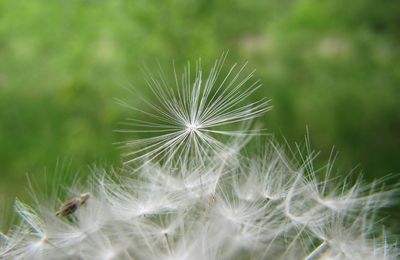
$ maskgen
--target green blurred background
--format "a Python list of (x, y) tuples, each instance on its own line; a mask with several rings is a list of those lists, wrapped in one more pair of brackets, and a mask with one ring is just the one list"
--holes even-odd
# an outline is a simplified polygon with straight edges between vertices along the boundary
[(57, 158), (72, 158), (72, 168), (87, 172), (86, 165), (96, 163), (118, 165), (120, 153), (112, 143), (120, 139), (111, 131), (118, 128), (118, 123), (132, 113), (114, 103), (113, 98), (129, 97), (132, 104), (140, 102), (123, 87), (145, 88), (142, 66), (159, 62), (169, 67), (173, 59), (179, 69), (189, 60), (194, 61), (200, 57), (205, 68), (209, 67), (223, 52), (229, 50), (228, 63), (249, 61), (249, 68), (257, 68), (256, 76), (264, 84), (259, 94), (271, 98), (274, 109), (264, 117), (264, 125), (278, 136), (285, 136), (289, 143), (302, 140), (308, 126), (313, 147), (321, 151), (321, 160), (328, 158), (333, 145), (340, 154), (336, 164), (338, 171), (346, 174), (355, 167), (369, 180), (400, 171), (400, 3), (396, 0), (331, 0), (286, 0), (232, 1), (182, 0), (178, 1), (68, 0), (42, 1), (2, 0), (0, 6), (0, 193), (5, 201), (12, 201), (15, 196), (26, 197), (26, 174), (30, 173), (40, 180), (46, 171), (50, 175)]

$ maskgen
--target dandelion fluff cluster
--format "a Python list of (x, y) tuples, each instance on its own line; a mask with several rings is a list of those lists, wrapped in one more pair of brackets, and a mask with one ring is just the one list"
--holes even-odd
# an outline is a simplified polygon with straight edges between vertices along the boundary
[[(75, 198), (90, 191), (90, 198), (71, 215), (65, 217), (55, 216), (60, 204), (60, 198), (53, 197), (30, 206), (18, 200), (14, 205), (21, 222), (0, 237), (0, 259), (364, 259), (396, 259), (398, 255), (397, 246), (375, 218), (377, 211), (390, 203), (396, 189), (382, 189), (379, 181), (365, 186), (359, 181), (338, 181), (331, 176), (332, 168), (330, 162), (325, 168), (315, 169), (313, 163), (316, 154), (312, 152), (304, 154), (299, 146), (296, 155), (271, 140), (267, 140), (262, 152), (251, 155), (242, 152), (250, 137), (258, 133), (250, 128), (252, 120), (269, 110), (268, 102), (264, 100), (243, 104), (258, 87), (258, 83), (249, 83), (252, 74), (241, 79), (233, 67), (225, 77), (219, 78), (223, 63), (223, 59), (217, 61), (205, 81), (201, 69), (197, 65), (194, 81), (190, 77), (190, 69), (185, 70), (181, 81), (176, 80), (177, 90), (170, 89), (165, 81), (152, 79), (148, 82), (159, 103), (146, 101), (151, 111), (135, 109), (147, 116), (148, 121), (134, 120), (129, 123), (152, 135), (146, 138), (127, 142), (126, 164), (117, 169), (95, 168), (86, 185), (73, 185), (67, 189)], [(236, 131), (230, 125), (236, 125)]]

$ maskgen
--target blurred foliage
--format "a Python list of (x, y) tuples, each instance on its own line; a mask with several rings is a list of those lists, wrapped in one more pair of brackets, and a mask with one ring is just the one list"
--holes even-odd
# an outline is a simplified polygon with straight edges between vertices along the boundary
[(160, 63), (168, 67), (173, 59), (179, 69), (189, 60), (194, 61), (200, 57), (206, 69), (223, 51), (230, 51), (227, 63), (249, 61), (249, 68), (257, 68), (256, 76), (264, 84), (259, 94), (271, 98), (274, 108), (263, 120), (266, 127), (278, 136), (284, 136), (291, 142), (302, 140), (308, 126), (313, 147), (322, 151), (321, 158), (328, 159), (333, 144), (339, 153), (338, 171), (346, 175), (356, 165), (370, 180), (391, 173), (399, 173), (400, 167), (400, 5), (397, 0), (358, 0), (348, 1), (292, 0), (254, 1), (168, 0), (164, 1), (84, 0), (29, 1), (15, 0), (0, 0), (0, 195), (10, 199), (16, 196), (26, 196), (26, 172), (32, 173), (40, 179), (46, 166), (53, 165), (57, 158), (72, 157), (72, 169), (93, 163), (114, 164), (119, 163), (119, 152), (113, 144), (118, 138), (112, 131), (125, 116), (135, 116), (114, 103), (113, 98), (128, 97), (133, 105), (140, 101), (123, 88), (132, 87), (145, 91), (146, 87), (141, 69), (146, 64)]

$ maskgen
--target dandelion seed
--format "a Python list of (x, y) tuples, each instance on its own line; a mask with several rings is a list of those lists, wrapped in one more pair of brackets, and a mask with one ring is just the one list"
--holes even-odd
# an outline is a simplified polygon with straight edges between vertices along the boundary
[(79, 198), (74, 198), (63, 203), (64, 204), (60, 207), (59, 211), (56, 212), (56, 216), (60, 216), (64, 217), (72, 214), (81, 206), (86, 203), (86, 202), (90, 197), (90, 193), (83, 193), (85, 194), (81, 194)]
[[(143, 100), (153, 111), (151, 112), (129, 107), (147, 117), (146, 121), (135, 119), (129, 120), (126, 124), (137, 128), (137, 130), (120, 130), (120, 132), (146, 132), (155, 136), (127, 142), (123, 145), (132, 150), (123, 155), (128, 159), (124, 163), (129, 164), (141, 160), (151, 161), (156, 160), (162, 160), (167, 161), (182, 157), (202, 159), (211, 155), (225, 154), (229, 147), (217, 137), (242, 137), (252, 135), (260, 131), (242, 128), (244, 125), (249, 126), (252, 119), (260, 116), (270, 109), (267, 99), (262, 99), (245, 105), (241, 104), (261, 86), (257, 81), (250, 84), (250, 80), (253, 76), (254, 71), (241, 79), (240, 74), (244, 71), (245, 65), (237, 70), (235, 64), (223, 78), (219, 78), (226, 55), (217, 60), (205, 80), (199, 61), (196, 67), (195, 79), (191, 80), (190, 69), (190, 64), (185, 70), (180, 83), (175, 71), (175, 83), (178, 89), (172, 89), (162, 76), (161, 79), (151, 78), (148, 83), (155, 96), (152, 101)], [(243, 125), (236, 130), (231, 130), (234, 124)]]

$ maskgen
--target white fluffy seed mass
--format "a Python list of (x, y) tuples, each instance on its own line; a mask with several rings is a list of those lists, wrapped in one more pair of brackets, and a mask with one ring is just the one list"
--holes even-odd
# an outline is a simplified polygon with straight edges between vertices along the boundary
[(243, 152), (252, 137), (261, 132), (253, 127), (252, 121), (271, 108), (265, 99), (244, 103), (260, 85), (250, 82), (252, 75), (241, 77), (244, 67), (237, 69), (234, 65), (224, 77), (220, 77), (225, 56), (217, 62), (205, 78), (198, 63), (194, 79), (190, 78), (190, 68), (186, 69), (180, 81), (175, 73), (175, 82), (152, 78), (148, 82), (155, 96), (152, 101), (145, 101), (150, 110), (132, 108), (141, 116), (126, 123), (133, 128), (121, 132), (147, 133), (147, 137), (126, 142), (125, 164), (118, 169), (95, 169), (86, 184), (69, 187), (77, 201), (81, 202), (82, 194), (91, 194), (63, 217), (55, 214), (63, 203), (58, 197), (48, 198), (52, 203), (38, 201), (37, 206), (29, 206), (17, 200), (14, 207), (21, 221), (6, 234), (0, 234), (0, 259), (218, 259), (397, 259), (398, 253), (393, 237), (389, 236), (375, 217), (378, 210), (391, 202), (396, 189), (378, 189), (379, 182), (364, 186), (359, 182), (338, 181), (331, 176), (332, 164), (320, 169), (314, 169), (313, 162), (315, 154), (311, 152), (288, 156), (284, 149), (272, 140), (266, 140), (261, 153), (252, 155)]

